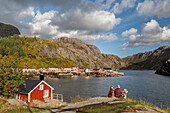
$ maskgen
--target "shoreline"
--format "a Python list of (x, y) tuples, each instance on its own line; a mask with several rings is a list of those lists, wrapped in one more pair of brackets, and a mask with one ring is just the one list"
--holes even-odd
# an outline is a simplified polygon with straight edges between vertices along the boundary
[[(66, 73), (52, 74), (44, 74), (45, 81), (47, 79), (63, 79), (68, 78), (83, 77), (87, 78), (92, 77), (119, 77), (124, 76), (124, 73), (120, 72), (115, 73), (103, 72), (101, 73), (77, 73), (79, 74), (75, 73)], [(29, 75), (25, 75), (26, 79), (39, 79), (40, 74), (33, 74), (35, 75), (31, 74)]]
[[(46, 106), (48, 107), (40, 107), (40, 104), (36, 104), (39, 106), (30, 106), (30, 104), (25, 103), (25, 105), (23, 105), (18, 108), (18, 106), (9, 104), (10, 103), (6, 104), (6, 103), (0, 105), (6, 106), (3, 109), (8, 109), (5, 111), (11, 111), (11, 109), (19, 113), (28, 111), (34, 113), (34, 112), (43, 113), (60, 112), (65, 113), (69, 112), (76, 113), (89, 113), (100, 112), (104, 113), (113, 112), (124, 112), (139, 113), (143, 112), (148, 113), (152, 112), (157, 113), (165, 113), (170, 112), (170, 108), (162, 109), (164, 108), (159, 108), (152, 104), (145, 102), (141, 101), (137, 101), (130, 98), (124, 99), (117, 98), (99, 97), (91, 97), (87, 98), (80, 98), (70, 103), (59, 104), (58, 107)], [(0, 98), (0, 102), (2, 103), (2, 101)], [(0, 109), (2, 112), (2, 108)]]

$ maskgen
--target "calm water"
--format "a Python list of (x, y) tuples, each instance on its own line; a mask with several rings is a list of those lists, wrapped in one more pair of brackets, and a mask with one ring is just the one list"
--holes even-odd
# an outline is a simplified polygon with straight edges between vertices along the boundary
[(159, 107), (170, 108), (170, 77), (166, 76), (163, 76), (159, 75), (153, 73), (156, 71), (131, 71), (127, 70), (129, 71), (120, 71), (125, 73), (125, 76), (121, 77), (103, 78), (83, 78), (81, 77), (69, 79), (57, 79), (47, 80), (47, 82), (53, 86), (55, 88), (54, 93), (58, 93), (63, 94), (64, 98), (65, 101), (70, 102), (71, 98), (75, 98), (78, 95), (83, 98), (89, 97), (100, 96), (107, 96), (111, 85), (118, 86), (116, 85), (120, 84), (122, 90), (124, 89), (128, 89), (128, 97), (133, 99), (138, 100), (142, 99), (143, 100), (151, 103)]

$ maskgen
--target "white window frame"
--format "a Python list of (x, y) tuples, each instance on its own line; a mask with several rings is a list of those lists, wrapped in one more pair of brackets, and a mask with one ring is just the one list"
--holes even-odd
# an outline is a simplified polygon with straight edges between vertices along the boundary
[(48, 97), (49, 95), (49, 90), (44, 90), (44, 97)]
[(40, 86), (39, 90), (43, 90), (44, 89), (44, 85), (43, 84), (41, 85)]

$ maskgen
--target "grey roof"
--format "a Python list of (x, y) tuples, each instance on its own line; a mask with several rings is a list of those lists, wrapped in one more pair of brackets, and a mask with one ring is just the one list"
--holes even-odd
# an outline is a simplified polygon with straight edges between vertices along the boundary
[(26, 86), (23, 85), (23, 84), (19, 86), (19, 92), (22, 93), (28, 93), (34, 88), (42, 81), (40, 80), (30, 80), (29, 79), (25, 80), (25, 82)]

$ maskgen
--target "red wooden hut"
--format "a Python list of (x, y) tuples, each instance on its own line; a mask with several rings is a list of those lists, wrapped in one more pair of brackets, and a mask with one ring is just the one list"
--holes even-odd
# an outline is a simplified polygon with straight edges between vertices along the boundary
[(78, 68), (79, 73), (80, 72), (84, 72), (86, 70), (83, 68)]
[(63, 67), (62, 72), (71, 72), (72, 69), (70, 68), (64, 68)]
[(103, 71), (106, 72), (112, 72), (112, 68), (103, 68)]
[(93, 71), (91, 72), (96, 73), (101, 73), (102, 71), (102, 69), (93, 69)]
[(55, 89), (43, 80), (25, 80), (26, 86), (23, 85), (23, 84), (19, 86), (19, 99), (23, 101), (32, 102), (34, 100), (39, 100), (43, 102), (45, 98), (53, 99), (53, 90)]

